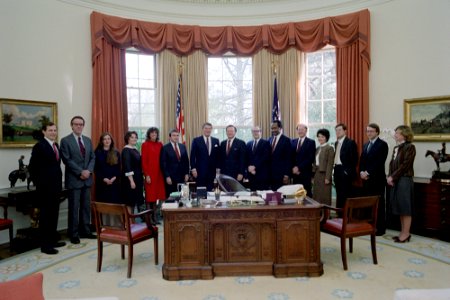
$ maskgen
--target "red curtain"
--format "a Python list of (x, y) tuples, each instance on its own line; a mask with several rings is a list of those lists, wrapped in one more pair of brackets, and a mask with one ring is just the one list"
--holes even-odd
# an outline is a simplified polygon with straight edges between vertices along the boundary
[(346, 123), (352, 136), (361, 148), (364, 129), (368, 122), (368, 71), (370, 67), (370, 18), (368, 9), (355, 13), (303, 22), (293, 22), (273, 25), (251, 26), (233, 26), (209, 27), (190, 25), (164, 24), (140, 21), (105, 15), (97, 12), (91, 14), (92, 57), (94, 70), (93, 83), (93, 118), (92, 137), (98, 137), (101, 131), (109, 130), (116, 139), (122, 136), (127, 127), (126, 122), (127, 118), (123, 55), (120, 50), (132, 46), (148, 53), (155, 53), (168, 49), (180, 55), (187, 55), (199, 49), (207, 53), (217, 55), (230, 51), (240, 55), (252, 55), (264, 47), (274, 53), (281, 53), (292, 47), (305, 52), (315, 51), (329, 44), (337, 47), (337, 90), (337, 110), (338, 122)]

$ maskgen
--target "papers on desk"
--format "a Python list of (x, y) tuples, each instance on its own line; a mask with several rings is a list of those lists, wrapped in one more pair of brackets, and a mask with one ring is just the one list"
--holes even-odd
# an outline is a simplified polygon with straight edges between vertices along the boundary
[(162, 209), (171, 209), (178, 208), (179, 205), (178, 202), (169, 203), (163, 202), (162, 205)]

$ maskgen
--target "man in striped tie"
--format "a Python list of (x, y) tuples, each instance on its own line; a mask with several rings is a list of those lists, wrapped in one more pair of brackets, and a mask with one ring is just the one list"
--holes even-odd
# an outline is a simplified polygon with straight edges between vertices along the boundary
[(189, 175), (189, 161), (187, 152), (186, 148), (184, 144), (179, 143), (179, 138), (180, 134), (175, 128), (169, 132), (169, 142), (162, 147), (160, 158), (160, 164), (165, 180), (166, 198), (173, 192), (177, 191), (177, 185), (180, 183), (184, 183), (188, 181)]

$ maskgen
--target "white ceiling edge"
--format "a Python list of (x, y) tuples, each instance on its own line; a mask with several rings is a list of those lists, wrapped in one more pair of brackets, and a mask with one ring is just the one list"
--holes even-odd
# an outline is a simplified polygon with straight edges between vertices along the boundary
[(88, 8), (106, 14), (127, 18), (153, 22), (208, 26), (277, 24), (287, 22), (296, 22), (310, 20), (353, 12), (390, 2), (395, 0), (277, 0), (252, 3), (247, 2), (243, 3), (211, 3), (211, 0), (203, 0), (205, 3), (182, 1), (166, 0), (56, 0), (61, 2), (76, 6)]

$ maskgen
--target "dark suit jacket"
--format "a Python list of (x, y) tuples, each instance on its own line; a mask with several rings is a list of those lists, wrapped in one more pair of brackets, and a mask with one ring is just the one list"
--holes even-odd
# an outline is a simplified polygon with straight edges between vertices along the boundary
[(56, 144), (59, 154), (59, 159), (57, 160), (53, 149), (46, 139), (42, 139), (33, 146), (29, 167), (30, 174), (38, 190), (49, 192), (53, 194), (57, 194), (61, 192), (62, 188), (61, 152), (59, 146)]
[[(270, 166), (271, 180), (272, 188), (279, 188), (282, 184), (282, 180), (285, 175), (290, 176), (292, 168), (291, 142), (289, 138), (284, 135), (280, 135), (280, 138), (273, 152), (271, 152), (271, 162)], [(269, 144), (272, 145), (273, 136), (269, 138)]]
[(299, 177), (306, 179), (312, 179), (312, 167), (315, 157), (316, 148), (315, 141), (307, 137), (306, 136), (298, 153), (296, 151), (299, 138), (293, 140), (291, 142), (293, 158), (293, 167), (298, 166), (300, 173)]
[[(345, 173), (353, 180), (356, 176), (356, 169), (357, 165), (358, 157), (357, 145), (356, 145), (355, 141), (347, 137), (344, 138), (340, 151), (340, 159)], [(335, 144), (335, 150), (337, 147), (337, 141)]]
[(388, 147), (387, 143), (379, 138), (378, 137), (370, 148), (370, 151), (366, 151), (369, 143), (364, 144), (362, 154), (361, 152), (359, 167), (360, 172), (367, 171), (369, 174), (369, 178), (367, 181), (373, 182), (371, 183), (376, 184), (382, 185), (383, 190), (386, 182), (385, 163), (388, 153)]
[(178, 161), (173, 145), (169, 142), (163, 146), (160, 157), (160, 166), (165, 178), (170, 177), (173, 184), (183, 183), (185, 175), (189, 175), (189, 161), (185, 145), (178, 143), (178, 147), (180, 152), (180, 161)]
[(219, 161), (220, 143), (217, 138), (211, 137), (211, 153), (209, 156), (207, 149), (205, 141), (203, 136), (200, 136), (193, 139), (191, 149), (190, 161), (191, 169), (196, 169), (198, 176), (196, 179), (197, 186), (206, 186), (208, 190), (212, 190), (213, 186), (213, 182), (216, 175), (216, 170), (219, 166)]
[(90, 138), (82, 135), (82, 139), (86, 150), (85, 157), (82, 156), (80, 150), (78, 143), (73, 134), (73, 132), (61, 140), (61, 156), (63, 161), (66, 166), (65, 173), (65, 187), (68, 189), (72, 189), (81, 188), (85, 186), (90, 187), (93, 183), (93, 176), (91, 176), (86, 180), (81, 180), (80, 177), (82, 170), (88, 170), (92, 173), (94, 172), (95, 160), (95, 156)]
[(253, 146), (254, 140), (247, 143), (247, 147), (246, 151), (247, 155), (247, 166), (255, 166), (256, 175), (253, 175), (247, 171), (247, 178), (249, 179), (250, 185), (251, 190), (265, 190), (269, 189), (270, 177), (270, 156), (271, 148), (269, 142), (263, 139), (260, 139), (253, 153)]
[(246, 166), (246, 147), (245, 142), (235, 137), (228, 155), (227, 155), (226, 151), (227, 147), (227, 140), (222, 141), (220, 147), (220, 166), (221, 174), (227, 175), (236, 179), (238, 174), (244, 175)]

